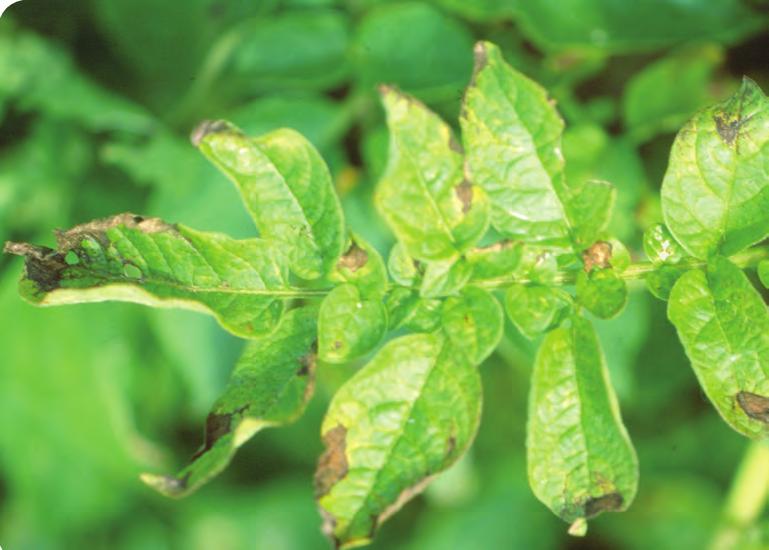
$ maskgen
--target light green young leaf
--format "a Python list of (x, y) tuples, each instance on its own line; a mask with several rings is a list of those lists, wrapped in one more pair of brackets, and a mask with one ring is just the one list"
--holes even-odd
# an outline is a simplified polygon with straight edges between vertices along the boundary
[(571, 303), (571, 298), (568, 293), (558, 288), (536, 284), (528, 285), (516, 284), (510, 286), (505, 295), (505, 308), (509, 318), (522, 334), (530, 339), (534, 339), (544, 332), (559, 325), (569, 310)]
[(455, 294), (460, 291), (471, 278), (473, 266), (463, 257), (437, 262), (427, 262), (420, 287), (420, 295), (426, 298), (433, 298)]
[(423, 489), (434, 475), (444, 470), (464, 454), (474, 437), (480, 417), (481, 389), (478, 369), (439, 333), (402, 336), (386, 344), (368, 365), (354, 375), (335, 395), (321, 427), (326, 449), (319, 461), (315, 477), (316, 494), (324, 520), (324, 530), (340, 549), (364, 544), (371, 539), (378, 526)]
[(318, 323), (318, 352), (321, 360), (330, 363), (344, 363), (368, 353), (380, 343), (387, 329), (387, 311), (380, 297), (364, 299), (358, 287), (353, 284), (343, 284), (331, 291), (324, 299), (321, 305)]
[(706, 270), (691, 270), (679, 278), (671, 292), (668, 307), (668, 317), (675, 326), (697, 377), (707, 396), (727, 423), (745, 436), (758, 439), (766, 437), (769, 432), (769, 342), (769, 313), (763, 299), (742, 271), (727, 259), (717, 256), (710, 261)]
[(169, 497), (184, 497), (193, 492), (227, 467), (237, 449), (259, 431), (266, 427), (286, 425), (296, 420), (303, 412), (314, 390), (316, 355), (315, 351), (317, 308), (309, 307), (291, 310), (284, 316), (276, 330), (268, 337), (248, 342), (224, 393), (216, 402), (206, 420), (204, 445), (193, 457), (192, 462), (175, 476), (143, 474), (142, 481)]
[(405, 286), (413, 286), (421, 275), (418, 262), (409, 255), (404, 245), (398, 242), (393, 245), (388, 258), (388, 270), (392, 278), (397, 284)]
[(387, 285), (387, 270), (380, 254), (373, 246), (358, 235), (353, 234), (350, 239), (350, 243), (346, 251), (340, 258), (329, 278), (335, 281), (353, 284), (359, 289), (361, 296), (368, 298), (380, 297), (384, 295)]
[(345, 242), (345, 231), (343, 214), (327, 167), (315, 148), (301, 135), (291, 129), (281, 129), (256, 138), (249, 138), (229, 123), (208, 121), (201, 124), (193, 135), (193, 142), (236, 186), (262, 237), (282, 243), (292, 271), (302, 278), (313, 279), (331, 271), (342, 253)]
[(740, 89), (728, 100), (700, 112), (679, 132), (671, 151), (670, 161), (661, 192), (663, 213), (666, 224), (679, 243), (693, 256), (703, 259), (717, 252), (726, 255), (731, 255), (769, 236), (769, 101), (754, 81), (745, 78)]
[(274, 328), (284, 308), (284, 301), (295, 296), (297, 290), (289, 287), (285, 261), (275, 245), (262, 239), (235, 240), (219, 233), (201, 233), (181, 225), (171, 225), (157, 218), (145, 218), (131, 214), (120, 215), (84, 224), (57, 234), (57, 250), (27, 244), (7, 243), (4, 251), (25, 257), (25, 274), (20, 284), (21, 295), (33, 304), (44, 306), (111, 300), (127, 301), (158, 307), (177, 307), (212, 313), (224, 328), (241, 337), (253, 338)]
[(474, 77), (466, 92), (461, 119), (464, 146), (467, 153), (467, 165), (470, 177), (487, 192), (491, 203), (491, 223), (503, 236), (518, 239), (545, 241), (568, 242), (569, 225), (563, 203), (567, 193), (563, 173), (564, 165), (560, 144), (564, 124), (543, 88), (506, 64), (498, 47), (488, 42), (479, 42), (475, 48), (476, 62)]
[(576, 291), (577, 301), (597, 317), (601, 319), (609, 319), (618, 315), (624, 308), (627, 302), (628, 294), (627, 285), (613, 268), (594, 269), (589, 273), (580, 270), (576, 282)]
[(543, 341), (536, 358), (530, 392), (527, 432), (527, 456), (529, 481), (536, 496), (556, 514), (572, 525), (572, 534), (584, 534), (586, 520), (603, 512), (625, 510), (634, 499), (638, 480), (638, 464), (636, 455), (620, 416), (617, 400), (609, 379), (604, 357), (591, 322), (574, 315), (570, 327), (561, 327), (549, 333)]
[(665, 264), (675, 264), (681, 261), (686, 254), (681, 247), (672, 236), (664, 224), (660, 223), (650, 227), (644, 232), (643, 241), (644, 252), (651, 262), (656, 265)]
[(447, 260), (475, 245), (485, 232), (488, 225), (488, 200), (483, 190), (467, 181), (464, 176), (462, 148), (452, 135), (450, 127), (421, 103), (391, 88), (382, 88), (382, 94), (390, 135), (389, 155), (387, 168), (377, 187), (376, 202), (378, 209), (410, 256), (418, 260)]
[(486, 290), (477, 287), (469, 286), (464, 288), (459, 296), (450, 297), (443, 303), (442, 312), (442, 323), (443, 329), (457, 350), (465, 354), (470, 362), (474, 364), (480, 364), (493, 352), (503, 335), (504, 323), (504, 317), (502, 309), (496, 298)]

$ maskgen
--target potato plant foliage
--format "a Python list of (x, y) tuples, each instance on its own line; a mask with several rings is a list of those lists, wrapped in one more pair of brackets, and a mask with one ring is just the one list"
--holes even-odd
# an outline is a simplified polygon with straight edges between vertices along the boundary
[(472, 443), (481, 418), (482, 387), (478, 369), (500, 342), (507, 317), (522, 335), (540, 341), (531, 381), (526, 442), (530, 485), (535, 495), (579, 535), (586, 533), (587, 520), (607, 511), (622, 511), (632, 504), (638, 485), (638, 459), (624, 424), (593, 321), (618, 316), (627, 302), (627, 280), (644, 279), (653, 295), (668, 301), (668, 312), (705, 394), (728, 424), (749, 438), (765, 438), (769, 432), (769, 311), (744, 269), (757, 269), (761, 281), (769, 283), (769, 262), (763, 248), (752, 247), (769, 236), (769, 102), (757, 85), (746, 78), (732, 98), (700, 112), (682, 128), (675, 141), (662, 188), (664, 222), (647, 231), (643, 244), (648, 260), (632, 264), (625, 248), (608, 230), (617, 193), (608, 181), (569, 181), (561, 146), (564, 123), (545, 89), (507, 64), (495, 44), (476, 44), (474, 73), (464, 98), (460, 118), (461, 136), (420, 102), (390, 86), (380, 88), (390, 136), (388, 164), (377, 186), (376, 206), (398, 241), (386, 259), (346, 224), (330, 173), (320, 154), (301, 134), (286, 128), (251, 138), (226, 121), (204, 122), (193, 133), (192, 142), (236, 187), (259, 235), (243, 240), (197, 230), (165, 220), (126, 213), (56, 232), (57, 248), (7, 242), (4, 251), (26, 259), (19, 291), (26, 300), (41, 306), (116, 300), (201, 311), (214, 316), (224, 329), (248, 341), (226, 388), (206, 419), (203, 445), (184, 469), (173, 475), (145, 473), (142, 481), (169, 497), (187, 496), (224, 469), (238, 448), (264, 428), (285, 425), (299, 418), (313, 394), (315, 372), (328, 364), (365, 363), (334, 395), (319, 434), (325, 446), (315, 473), (315, 492), (325, 532), (338, 548), (369, 543), (379, 525), (461, 457)]

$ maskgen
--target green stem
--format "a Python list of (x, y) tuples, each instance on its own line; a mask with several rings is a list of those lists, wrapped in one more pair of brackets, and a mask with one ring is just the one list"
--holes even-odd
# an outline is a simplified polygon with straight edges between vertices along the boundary
[(769, 447), (765, 441), (754, 441), (749, 444), (735, 475), (724, 506), (719, 526), (710, 546), (710, 550), (730, 550), (738, 547), (739, 540), (744, 531), (753, 524), (764, 509), (769, 493)]
[[(755, 268), (759, 262), (769, 258), (769, 246), (750, 248), (731, 257), (730, 260), (742, 269)], [(650, 262), (639, 262), (629, 266), (618, 275), (627, 281), (642, 280), (650, 273), (655, 271), (660, 267)], [(489, 289), (499, 289), (515, 284), (530, 284), (534, 281), (527, 278), (513, 276), (508, 278), (491, 280), (480, 282), (479, 285)], [(575, 284), (578, 270), (558, 271), (553, 280), (555, 284), (565, 286)], [(697, 269), (704, 268), (708, 263), (704, 260), (690, 258), (675, 265), (684, 269)]]

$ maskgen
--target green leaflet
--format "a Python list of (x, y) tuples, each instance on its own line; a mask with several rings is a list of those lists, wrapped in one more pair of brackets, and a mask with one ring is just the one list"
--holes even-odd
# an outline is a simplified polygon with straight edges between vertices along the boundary
[(463, 171), (463, 157), (459, 143), (454, 138), (448, 125), (418, 101), (390, 88), (382, 88), (382, 94), (390, 136), (389, 156), (386, 170), (378, 184), (375, 198), (378, 209), (398, 239), (405, 247), (409, 255), (418, 260), (448, 260), (476, 244), (486, 231), (488, 223), (488, 201), (483, 190), (466, 180)]
[(7, 243), (4, 251), (25, 257), (25, 274), (20, 284), (21, 295), (32, 303), (43, 306), (111, 300), (127, 301), (158, 307), (177, 307), (212, 313), (224, 328), (241, 337), (252, 338), (273, 329), (283, 310), (285, 300), (297, 294), (287, 283), (288, 273), (281, 255), (274, 244), (260, 239), (236, 240), (217, 233), (201, 233), (181, 225), (170, 225), (157, 218), (145, 218), (131, 214), (121, 215), (84, 224), (57, 234), (57, 250), (25, 244)]
[(366, 354), (377, 346), (384, 336), (387, 326), (387, 311), (380, 297), (365, 300), (357, 286), (350, 284), (343, 284), (331, 291), (323, 300), (318, 321), (318, 349), (320, 360), (331, 363), (344, 363)]
[(388, 258), (388, 270), (392, 278), (397, 284), (405, 286), (413, 286), (421, 275), (419, 263), (410, 257), (404, 245), (398, 242), (393, 245)]
[(686, 254), (670, 233), (664, 224), (656, 224), (644, 231), (643, 240), (643, 248), (646, 255), (652, 263), (656, 265), (667, 264), (675, 264), (681, 261)]
[(531, 241), (545, 241), (568, 242), (569, 226), (563, 204), (566, 190), (563, 174), (564, 164), (560, 149), (561, 136), (564, 124), (542, 87), (516, 71), (504, 62), (500, 50), (491, 43), (481, 42), (476, 45), (476, 63), (474, 77), (466, 92), (460, 121), (470, 178), (486, 191), (491, 201), (491, 223), (503, 236)]
[(436, 262), (427, 262), (420, 286), (420, 293), (423, 297), (432, 298), (455, 294), (461, 290), (469, 280), (472, 275), (473, 266), (463, 257)]
[(330, 271), (342, 253), (345, 240), (344, 218), (328, 169), (318, 152), (301, 134), (289, 129), (281, 129), (256, 138), (249, 138), (228, 122), (203, 122), (194, 132), (193, 141), (208, 158), (235, 183), (262, 237), (282, 243), (292, 271), (302, 278), (315, 279)]
[(668, 317), (675, 326), (697, 377), (706, 394), (726, 422), (743, 435), (753, 438), (765, 438), (769, 432), (769, 398), (763, 396), (769, 395), (769, 313), (760, 295), (740, 269), (724, 257), (714, 257), (708, 264), (706, 271), (692, 270), (680, 277), (671, 291), (668, 307)]
[(504, 316), (501, 307), (495, 297), (487, 291), (477, 287), (470, 286), (463, 289), (459, 296), (449, 298), (443, 303), (442, 312), (442, 323), (443, 329), (457, 350), (466, 355), (469, 362), (476, 364), (480, 364), (493, 352), (503, 335), (504, 323)]
[(544, 332), (558, 325), (568, 312), (571, 302), (571, 298), (568, 293), (558, 288), (536, 284), (530, 285), (515, 284), (510, 286), (505, 295), (505, 308), (509, 318), (520, 332), (529, 339), (534, 339)]
[(388, 282), (387, 275), (387, 269), (381, 256), (375, 248), (361, 237), (353, 234), (350, 239), (350, 243), (346, 251), (340, 258), (330, 276), (332, 280), (355, 285), (364, 297), (380, 297), (385, 294)]
[(628, 298), (628, 290), (625, 282), (613, 268), (594, 269), (589, 273), (580, 270), (576, 282), (576, 289), (577, 301), (597, 317), (601, 319), (609, 319), (615, 317), (623, 310)]
[(142, 474), (143, 481), (166, 496), (181, 497), (189, 495), (227, 467), (237, 449), (263, 428), (289, 424), (301, 415), (314, 390), (316, 358), (315, 348), (317, 308), (309, 307), (288, 311), (273, 334), (268, 337), (248, 342), (224, 393), (216, 402), (206, 420), (204, 446), (194, 455), (192, 463), (175, 476)]
[(439, 333), (402, 336), (386, 344), (368, 364), (341, 387), (333, 399), (322, 425), (322, 434), (326, 449), (319, 461), (315, 477), (316, 494), (324, 521), (324, 530), (334, 541), (337, 547), (347, 548), (364, 544), (371, 539), (377, 527), (423, 489), (433, 476), (445, 469), (462, 456), (474, 437), (480, 417), (481, 391), (478, 370)]
[(728, 100), (700, 112), (679, 132), (671, 151), (670, 162), (661, 189), (662, 205), (665, 222), (677, 241), (693, 256), (704, 259), (715, 253), (731, 255), (769, 236), (769, 101), (757, 85), (746, 77), (739, 90)]
[(636, 493), (638, 477), (637, 457), (621, 420), (618, 405), (596, 334), (590, 322), (574, 315), (570, 327), (561, 327), (546, 335), (537, 354), (532, 377), (527, 430), (527, 457), (529, 481), (536, 496), (565, 521), (572, 523), (571, 534), (584, 534), (587, 519), (606, 511), (621, 511), (629, 506)]

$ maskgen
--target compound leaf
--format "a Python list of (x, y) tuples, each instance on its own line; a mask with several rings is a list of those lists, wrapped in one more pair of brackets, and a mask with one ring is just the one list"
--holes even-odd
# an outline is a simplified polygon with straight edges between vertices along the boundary
[(769, 394), (769, 313), (760, 295), (742, 271), (727, 259), (716, 256), (709, 262), (706, 270), (691, 270), (680, 277), (670, 293), (667, 315), (675, 326), (701, 386), (710, 400), (729, 425), (747, 437), (764, 438), (769, 434)]
[(341, 549), (357, 546), (370, 540), (378, 526), (423, 489), (433, 476), (446, 468), (462, 456), (474, 437), (480, 416), (481, 390), (478, 370), (439, 333), (402, 336), (386, 344), (368, 364), (343, 385), (334, 397), (322, 426), (323, 439), (326, 449), (320, 459), (315, 477), (316, 493), (324, 520), (324, 530)]
[(250, 138), (229, 123), (221, 121), (211, 122), (201, 123), (193, 135), (193, 141), (199, 148), (236, 186), (262, 237), (280, 242), (284, 248), (291, 270), (304, 279), (314, 279), (331, 271), (342, 253), (346, 239), (343, 214), (327, 167), (319, 153), (301, 134), (289, 129), (280, 129), (256, 138)]
[(381, 298), (364, 299), (357, 286), (350, 284), (343, 284), (331, 291), (322, 302), (318, 324), (318, 347), (320, 360), (331, 363), (343, 363), (366, 354), (377, 346), (382, 339), (387, 328), (387, 312)]
[(224, 393), (216, 402), (206, 420), (204, 446), (194, 455), (192, 463), (175, 476), (142, 474), (143, 481), (166, 496), (177, 497), (187, 496), (226, 468), (238, 448), (263, 428), (288, 424), (300, 417), (313, 393), (316, 361), (315, 351), (317, 308), (307, 307), (288, 311), (274, 332), (268, 337), (248, 342)]
[(44, 306), (111, 300), (127, 301), (158, 307), (176, 307), (208, 312), (214, 315), (224, 328), (241, 337), (251, 338), (273, 330), (284, 308), (284, 301), (295, 294), (287, 282), (288, 274), (283, 257), (275, 244), (259, 239), (235, 240), (222, 234), (198, 232), (182, 225), (171, 225), (157, 218), (145, 218), (131, 214), (123, 214), (83, 224), (57, 234), (57, 250), (27, 244), (7, 243), (4, 251), (25, 257), (25, 273), (20, 285), (21, 295), (33, 304)]
[(636, 493), (638, 477), (637, 457), (621, 419), (617, 402), (597, 336), (590, 322), (574, 315), (570, 327), (557, 328), (545, 336), (535, 361), (529, 404), (527, 435), (527, 457), (529, 481), (536, 496), (561, 518), (572, 524), (571, 534), (584, 534), (586, 520), (605, 511), (621, 511), (629, 506)]
[(389, 157), (385, 173), (378, 183), (376, 198), (378, 209), (410, 256), (418, 260), (447, 260), (476, 244), (486, 231), (488, 224), (488, 200), (482, 190), (465, 179), (463, 169), (463, 157), (460, 146), (453, 136), (450, 127), (421, 103), (391, 88), (382, 88), (382, 94), (390, 136)]
[(661, 193), (665, 223), (678, 241), (691, 255), (703, 259), (717, 252), (729, 256), (769, 236), (769, 129), (769, 101), (758, 86), (746, 77), (739, 90), (730, 98), (695, 115), (679, 133), (672, 147), (669, 166), (663, 181)]

